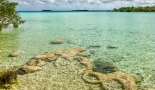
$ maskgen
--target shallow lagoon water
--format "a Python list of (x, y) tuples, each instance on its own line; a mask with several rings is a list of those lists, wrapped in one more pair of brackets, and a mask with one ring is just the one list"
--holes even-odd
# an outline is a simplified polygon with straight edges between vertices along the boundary
[[(134, 13), (98, 12), (19, 12), (22, 18), (28, 22), (21, 24), (19, 28), (14, 30), (9, 30), (12, 28), (4, 29), (0, 36), (0, 50), (2, 51), (0, 54), (0, 62), (1, 68), (7, 68), (24, 64), (31, 59), (34, 55), (45, 52), (51, 52), (56, 50), (65, 49), (76, 46), (80, 46), (87, 47), (87, 50), (94, 53), (90, 58), (93, 60), (101, 60), (112, 63), (118, 68), (120, 72), (131, 73), (139, 76), (142, 80), (142, 85), (144, 86), (153, 87), (155, 84), (155, 36), (155, 13)], [(58, 45), (50, 44), (52, 40), (56, 39), (62, 39), (67, 41), (63, 44)], [(14, 51), (18, 51), (22, 53), (17, 57), (12, 58), (8, 57), (9, 52), (10, 53)], [(110, 45), (119, 47), (116, 49), (109, 49), (106, 47)], [(98, 45), (102, 47), (96, 47), (88, 48), (92, 45)]]

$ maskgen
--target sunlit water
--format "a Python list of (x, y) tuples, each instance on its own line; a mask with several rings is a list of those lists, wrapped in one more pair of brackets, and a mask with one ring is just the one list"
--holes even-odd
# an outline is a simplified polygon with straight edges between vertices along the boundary
[[(112, 63), (114, 65), (118, 68), (120, 72), (130, 73), (137, 75), (142, 79), (142, 83), (152, 87), (155, 83), (155, 24), (155, 13), (127, 13), (105, 12), (48, 12), (20, 12), (21, 17), (27, 22), (19, 26), (19, 28), (14, 30), (4, 29), (0, 36), (0, 62), (1, 68), (8, 68), (12, 66), (18, 66), (24, 64), (34, 56), (34, 55), (45, 52), (51, 52), (56, 50), (65, 49), (76, 46), (82, 46), (87, 48), (87, 50), (94, 54), (90, 58), (93, 60), (101, 60)], [(63, 44), (55, 45), (51, 44), (51, 40), (60, 39), (67, 41)], [(12, 58), (7, 55), (14, 51), (18, 51), (22, 53), (17, 57)], [(106, 47), (110, 45), (119, 47), (116, 49), (110, 49)], [(92, 45), (97, 45), (101, 47), (88, 47)]]

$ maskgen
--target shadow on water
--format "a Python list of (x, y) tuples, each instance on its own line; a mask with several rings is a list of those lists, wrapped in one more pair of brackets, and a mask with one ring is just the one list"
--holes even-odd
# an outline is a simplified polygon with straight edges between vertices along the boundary
[(101, 60), (103, 59), (98, 59), (100, 60), (94, 60), (93, 63), (95, 65), (95, 69), (94, 67), (93, 71), (98, 72), (104, 73), (105, 74), (114, 72), (118, 71), (118, 68), (115, 66), (114, 66), (112, 62)]

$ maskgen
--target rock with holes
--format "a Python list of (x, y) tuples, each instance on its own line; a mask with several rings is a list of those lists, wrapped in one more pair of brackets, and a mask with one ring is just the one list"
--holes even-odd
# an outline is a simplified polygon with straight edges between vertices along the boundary
[(39, 60), (30, 60), (32, 61), (28, 62), (28, 65), (33, 66), (43, 66), (45, 63), (45, 61)]
[(23, 66), (19, 68), (18, 73), (20, 72), (20, 73), (24, 74), (28, 73), (32, 73), (39, 70), (42, 70), (42, 68), (38, 66), (31, 66), (23, 65)]
[[(97, 73), (99, 72), (94, 72), (91, 70), (87, 70), (83, 76), (83, 79), (87, 82), (95, 84), (101, 84), (102, 88), (105, 90), (113, 90), (117, 89), (121, 90), (119, 89), (123, 90), (121, 89), (126, 90), (136, 90), (138, 89), (136, 84), (136, 80), (130, 75), (125, 73), (117, 72), (107, 74)], [(88, 78), (89, 76), (93, 76), (97, 78), (95, 80), (93, 79)]]
[(86, 52), (80, 52), (76, 54), (79, 56), (87, 57), (90, 56), (90, 53)]
[(55, 65), (58, 67), (70, 64), (71, 63), (67, 60), (63, 58), (59, 57), (55, 62)]
[(33, 59), (46, 61), (54, 61), (56, 58), (54, 54), (52, 53), (50, 53), (46, 52), (46, 53), (35, 55), (37, 56), (33, 57)]

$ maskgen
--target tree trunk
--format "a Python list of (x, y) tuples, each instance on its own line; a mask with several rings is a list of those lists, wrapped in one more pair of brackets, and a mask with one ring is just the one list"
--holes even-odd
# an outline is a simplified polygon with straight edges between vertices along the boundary
[(2, 30), (2, 26), (0, 26), (0, 33)]

